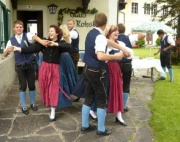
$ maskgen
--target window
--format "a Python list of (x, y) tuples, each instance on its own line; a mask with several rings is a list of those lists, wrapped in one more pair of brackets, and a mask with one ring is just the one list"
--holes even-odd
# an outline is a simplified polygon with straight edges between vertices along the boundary
[(150, 15), (150, 4), (146, 4), (145, 2), (144, 7), (144, 14)]
[(7, 38), (8, 40), (11, 36), (11, 23), (10, 20), (11, 22), (11, 17), (10, 12), (11, 11), (7, 10)]
[(134, 3), (133, 1), (132, 6), (132, 13), (138, 14), (138, 3)]
[(10, 37), (10, 33), (11, 27), (10, 22), (11, 22), (10, 18), (11, 20), (10, 15), (10, 11), (6, 9), (6, 7), (0, 0), (0, 47), (6, 48), (5, 47), (5, 45)]
[(152, 16), (156, 15), (157, 9), (157, 4), (152, 4), (151, 7), (151, 14)]
[(167, 16), (168, 14), (168, 9), (164, 4), (163, 9), (163, 16)]
[(5, 48), (3, 46), (5, 45), (3, 44), (5, 40), (4, 35), (5, 35), (4, 32), (4, 13), (3, 6), (0, 2), (0, 52), (2, 52), (1, 49), (1, 47)]

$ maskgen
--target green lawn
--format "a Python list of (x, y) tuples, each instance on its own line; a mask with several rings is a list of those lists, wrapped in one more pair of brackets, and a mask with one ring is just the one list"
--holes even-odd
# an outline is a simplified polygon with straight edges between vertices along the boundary
[(148, 48), (133, 48), (134, 56), (139, 56), (141, 58), (150, 57), (148, 56), (152, 57), (159, 58), (159, 55), (154, 56), (154, 53), (158, 51), (158, 48), (150, 48), (152, 49)]
[(155, 86), (153, 95), (153, 99), (150, 105), (153, 115), (150, 121), (150, 125), (152, 126), (155, 136), (155, 141), (160, 142), (179, 142), (180, 140), (180, 107), (179, 103), (180, 97), (179, 93), (180, 91), (180, 73), (179, 75), (180, 70), (180, 66), (173, 66), (175, 79), (174, 83), (167, 82), (169, 81), (169, 77), (168, 75), (168, 79), (164, 81), (159, 81), (155, 83)]
[[(150, 126), (152, 127), (154, 135), (154, 142), (179, 142), (180, 140), (180, 102), (179, 104), (180, 98), (180, 66), (173, 66), (174, 74), (175, 81), (173, 83), (169, 82), (169, 75), (167, 72), (167, 79), (163, 81), (159, 81), (155, 82), (154, 89), (154, 93), (153, 91), (152, 98), (153, 98), (149, 106), (150, 106), (153, 115), (152, 116), (149, 122), (150, 122)], [(149, 51), (146, 47), (142, 49), (133, 49), (134, 51), (135, 56), (143, 57), (147, 57), (148, 55), (147, 51), (148, 52)], [(159, 49), (152, 49), (152, 53), (156, 52)], [(159, 55), (155, 57), (159, 59)]]

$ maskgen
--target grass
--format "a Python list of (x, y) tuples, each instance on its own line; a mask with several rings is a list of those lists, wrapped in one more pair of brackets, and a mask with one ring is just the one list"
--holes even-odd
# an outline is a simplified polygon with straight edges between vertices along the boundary
[[(173, 66), (174, 75), (175, 81), (172, 83), (169, 82), (169, 75), (167, 72), (167, 79), (163, 81), (159, 81), (155, 82), (154, 89), (152, 96), (153, 97), (151, 102), (149, 106), (150, 106), (153, 115), (152, 116), (149, 122), (154, 134), (154, 142), (179, 142), (180, 140), (180, 106), (179, 102), (180, 98), (179, 91), (180, 93), (180, 66)], [(142, 48), (144, 49), (133, 49), (134, 51), (134, 55), (137, 56), (144, 58), (142, 57), (147, 57), (148, 53), (147, 54), (148, 50), (147, 48)], [(156, 52), (159, 49), (152, 49), (152, 53)], [(156, 56), (157, 59), (160, 56)]]
[(159, 55), (154, 56), (154, 53), (158, 51), (158, 48), (150, 48), (152, 49), (148, 48), (133, 48), (134, 56), (139, 56), (140, 58), (151, 57), (159, 58)]
[(152, 111), (153, 116), (150, 120), (150, 124), (153, 129), (155, 136), (155, 142), (179, 142), (180, 140), (180, 108), (179, 104), (180, 96), (179, 94), (180, 90), (180, 73), (179, 75), (180, 70), (180, 66), (173, 66), (175, 81), (172, 83), (169, 82), (169, 75), (166, 81), (159, 81), (155, 83), (154, 89), (152, 102), (150, 103), (150, 107)]

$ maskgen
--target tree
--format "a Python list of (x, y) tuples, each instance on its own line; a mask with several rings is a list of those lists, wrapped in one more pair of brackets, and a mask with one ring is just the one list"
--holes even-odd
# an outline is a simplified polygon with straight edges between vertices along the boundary
[(177, 25), (180, 24), (180, 0), (156, 0), (156, 2), (155, 3), (163, 5), (156, 11), (155, 18), (153, 19), (156, 19), (160, 21), (165, 21), (166, 19), (167, 23), (166, 24), (177, 30), (177, 35), (179, 38), (180, 34), (180, 26)]
[(159, 21), (165, 21), (166, 19), (167, 23), (165, 23), (169, 26), (171, 26), (174, 30), (175, 28), (177, 33), (176, 38), (176, 47), (173, 49), (174, 53), (173, 51), (173, 56), (175, 59), (176, 64), (179, 60), (180, 56), (180, 25), (179, 27), (180, 23), (180, 0), (156, 0), (155, 4), (160, 4), (162, 5), (161, 8), (156, 11), (154, 19), (155, 21), (155, 19)]

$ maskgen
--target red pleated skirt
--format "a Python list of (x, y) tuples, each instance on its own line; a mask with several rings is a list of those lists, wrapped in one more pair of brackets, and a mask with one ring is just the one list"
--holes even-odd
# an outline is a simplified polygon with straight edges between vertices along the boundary
[(110, 86), (109, 95), (108, 108), (108, 112), (112, 113), (117, 114), (118, 110), (119, 111), (123, 112), (124, 111), (123, 104), (123, 82), (121, 70), (119, 64), (115, 61), (110, 61), (106, 64), (108, 65), (109, 75)]
[(42, 101), (46, 106), (55, 106), (55, 108), (58, 104), (59, 90), (60, 79), (59, 68), (59, 64), (56, 64), (43, 62), (42, 63), (39, 70), (39, 79), (38, 77), (39, 84), (39, 88)]

